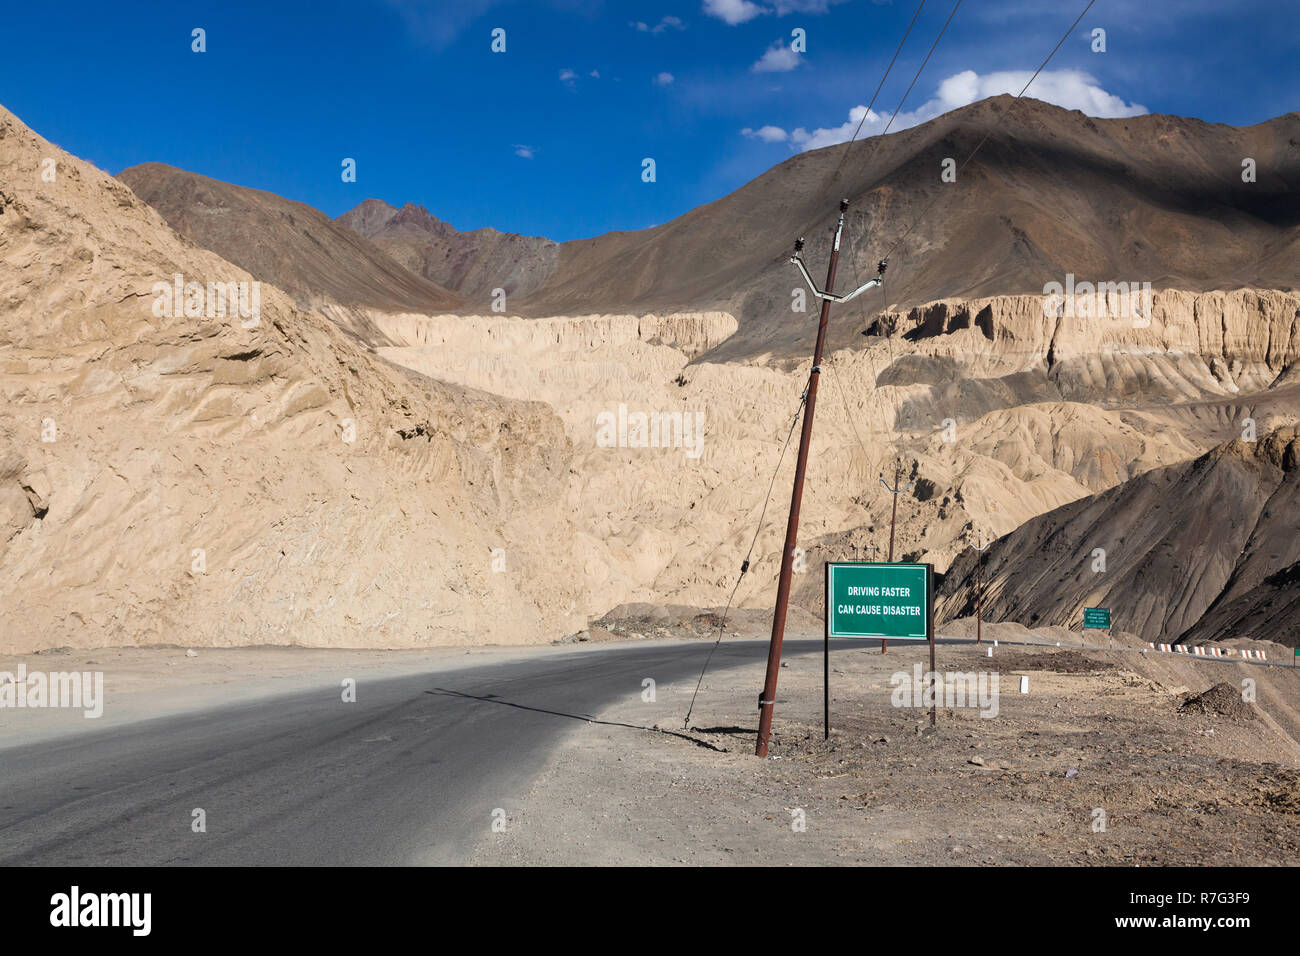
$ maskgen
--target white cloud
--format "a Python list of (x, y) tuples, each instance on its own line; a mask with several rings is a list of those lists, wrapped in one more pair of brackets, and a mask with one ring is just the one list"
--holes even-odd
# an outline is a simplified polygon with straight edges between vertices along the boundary
[(397, 11), (404, 21), (408, 31), (414, 41), (440, 49), (446, 48), (490, 9), (500, 4), (502, 0), (461, 0), (456, 4), (440, 3), (431, 3), (426, 0), (385, 0), (388, 6)]
[[(1147, 107), (1134, 103), (1125, 103), (1123, 99), (1100, 88), (1090, 74), (1077, 70), (1061, 70), (1040, 73), (1025, 95), (1063, 108), (1077, 110), (1098, 118), (1116, 118), (1140, 115), (1148, 112)], [(1033, 75), (1030, 71), (1000, 71), (981, 76), (970, 69), (949, 77), (941, 83), (935, 96), (909, 116), (908, 125), (916, 125), (956, 108), (990, 97), (1003, 94), (1018, 94)]]
[(878, 130), (882, 127), (885, 120), (873, 110), (869, 112), (865, 106), (858, 105), (850, 110), (848, 121), (838, 127), (818, 128), (809, 134), (803, 127), (794, 129), (790, 135), (790, 141), (802, 150), (814, 149), (845, 142), (851, 139), (865, 115), (867, 120), (862, 125), (864, 134), (869, 134), (873, 127)]
[(673, 83), (675, 78), (670, 72), (660, 72), (653, 80), (653, 84), (660, 86), (667, 86)]
[(846, 0), (775, 0), (774, 6), (764, 6), (749, 0), (703, 0), (703, 12), (707, 15), (720, 19), (732, 26), (746, 22), (757, 17), (774, 14), (780, 18), (793, 13), (818, 15), (826, 13), (831, 5), (844, 2)]
[(703, 0), (703, 11), (706, 15), (721, 19), (729, 25), (737, 25), (769, 12), (750, 0)]
[(643, 21), (633, 21), (628, 24), (638, 32), (660, 35), (670, 29), (674, 29), (680, 31), (685, 29), (685, 24), (679, 17), (669, 15), (663, 17), (653, 28)]
[(789, 134), (782, 128), (771, 125), (766, 125), (756, 130), (747, 127), (741, 130), (742, 134), (750, 138), (755, 138), (767, 143), (786, 142), (789, 138)]
[(751, 66), (752, 72), (786, 72), (796, 69), (802, 61), (801, 55), (793, 50), (791, 46), (781, 41), (776, 41), (764, 54), (760, 59)]
[[(889, 128), (893, 132), (921, 124), (953, 110), (990, 97), (1005, 94), (1018, 94), (1033, 75), (1031, 71), (1001, 71), (983, 75), (967, 70), (949, 77), (940, 83), (933, 97), (913, 111), (900, 112)], [(1074, 109), (1098, 118), (1114, 118), (1140, 115), (1149, 112), (1144, 105), (1129, 103), (1097, 86), (1095, 78), (1085, 72), (1075, 70), (1041, 72), (1025, 95), (1068, 109)], [(867, 113), (866, 107), (859, 105), (850, 110), (848, 121), (839, 126), (815, 129), (810, 133), (800, 127), (790, 133), (789, 141), (802, 151), (850, 141), (863, 118), (861, 136), (877, 135), (889, 122), (889, 114)]]
[[(818, 14), (825, 14), (832, 4), (845, 2), (845, 0), (776, 0), (775, 11), (778, 16), (784, 16), (791, 13)], [(874, 3), (880, 0), (873, 0)]]
[[(576, 89), (577, 81), (581, 78), (575, 70), (566, 68), (559, 71), (558, 77), (560, 82), (570, 89)], [(586, 76), (593, 79), (601, 79), (601, 74), (598, 69), (592, 69)]]
[(534, 158), (535, 152), (535, 148), (524, 144), (514, 144), (515, 155), (526, 159), (530, 159)]

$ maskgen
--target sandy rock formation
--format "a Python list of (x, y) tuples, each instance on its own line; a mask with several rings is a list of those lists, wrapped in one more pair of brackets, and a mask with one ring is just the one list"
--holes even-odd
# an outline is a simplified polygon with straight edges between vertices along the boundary
[[(1241, 418), (1253, 414), (1261, 430), (1295, 421), (1300, 408), (1282, 385), (1254, 395), (1228, 389), (1207, 370), (1217, 356), (1236, 364), (1250, 383), (1277, 381), (1296, 355), (1289, 318), (1300, 304), (1295, 295), (1241, 293), (1192, 296), (1159, 292), (1153, 329), (1110, 329), (1089, 352), (1087, 330), (1062, 329), (1031, 296), (933, 305), (929, 312), (987, 314), (987, 323), (943, 322), (928, 335), (869, 336), (861, 349), (836, 351), (825, 363), (801, 532), (806, 568), (815, 572), (824, 557), (884, 556), (888, 541), (889, 495), (878, 486), (881, 473), (892, 480), (894, 459), (904, 457), (904, 482), (916, 481), (901, 501), (895, 556), (934, 561), (943, 571), (973, 535), (1000, 536), (1038, 515), (1112, 487), (1152, 469), (1192, 458), (1241, 431)], [(393, 345), (379, 349), (386, 358), (436, 377), (513, 397), (543, 400), (559, 413), (575, 452), (570, 506), (579, 534), (591, 614), (623, 602), (666, 601), (711, 606), (725, 599), (756, 530), (767, 490), (809, 371), (809, 363), (712, 363), (695, 359), (735, 325), (723, 314), (522, 319), (500, 316), (387, 316), (375, 313), (369, 319)], [(598, 421), (620, 410), (703, 415), (704, 440), (697, 459), (680, 449), (601, 446)], [(781, 548), (793, 453), (783, 460), (739, 601), (760, 606), (769, 603)], [(1060, 381), (1079, 381), (1069, 366), (1107, 368), (1111, 390), (1075, 388), (1083, 402), (1065, 397)], [(813, 574), (796, 588), (796, 599), (814, 607), (819, 600)], [(1237, 344), (1238, 322), (1271, 330)], [(1154, 343), (1211, 342), (1174, 355)], [(1238, 310), (1219, 340), (1204, 325), (1223, 328), (1228, 310)], [(1163, 379), (1150, 372), (1157, 360), (1169, 367)], [(1055, 340), (1064, 357), (1047, 363)]]
[[(260, 285), (257, 317), (218, 315), (209, 284), (243, 283), (251, 313), (254, 277), (178, 236), (126, 186), (38, 137), (7, 111), (0, 110), (0, 535), (0, 648), (10, 652), (57, 646), (166, 643), (225, 645), (276, 643), (371, 646), (544, 640), (570, 629), (581, 590), (569, 517), (562, 508), (572, 454), (559, 421), (547, 407), (438, 383), (387, 364), (317, 313), (300, 310), (278, 288)], [(161, 300), (177, 273), (206, 296), (196, 316)], [(41, 178), (46, 158), (56, 162), (53, 183)]]

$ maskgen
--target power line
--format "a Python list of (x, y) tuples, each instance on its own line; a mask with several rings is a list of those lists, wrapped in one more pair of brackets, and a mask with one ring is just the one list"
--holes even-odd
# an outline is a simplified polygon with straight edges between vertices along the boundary
[[(1017, 100), (1022, 97), (1037, 77), (1047, 65), (1094, 4), (1096, 0), (1090, 0), (1082, 11), (1035, 71), (1019, 93), (1014, 96)], [(887, 260), (892, 257), (907, 237), (925, 217), (937, 202), (940, 197), (941, 193), (936, 195), (890, 249), (884, 258)], [(894, 114), (896, 116), (903, 103), (912, 89), (946, 29), (962, 0), (958, 0), (952, 11), (922, 64)], [(994, 129), (990, 128), (976, 146), (957, 168), (958, 173), (968, 165), (992, 134)], [(890, 349), (890, 356), (891, 366), (895, 360), (892, 347), (893, 329), (885, 336)], [(849, 260), (849, 266), (856, 278), (858, 274), (856, 262), (856, 255), (851, 253)], [(865, 321), (866, 313), (866, 304), (864, 299), (859, 305), (860, 321)], [(891, 117), (890, 123), (880, 135), (882, 137), (887, 133), (894, 117)], [(866, 449), (858, 436), (858, 441), (865, 453)], [(895, 436), (894, 443), (899, 444), (899, 436)], [(846, 415), (848, 412), (847, 400), (845, 400)], [(841, 395), (843, 399), (843, 391), (841, 387)], [(857, 438), (856, 425), (854, 429)]]
[[(1067, 39), (1096, 1), (1090, 0), (1085, 7), (1040, 65), (1022, 89), (1013, 99), (1020, 99)], [(943, 192), (939, 192), (923, 210), (888, 252), (886, 258), (891, 257), (911, 232), (925, 217), (937, 202)], [(994, 127), (990, 127), (985, 135), (967, 157), (957, 168), (958, 175), (973, 158), (992, 135)]]
[[(823, 296), (822, 319), (812, 371), (784, 443), (765, 498), (755, 534), (737, 580), (720, 621), (718, 637), (706, 660), (697, 683), (686, 717), (685, 725), (689, 727), (689, 720), (705, 673), (713, 655), (720, 643), (725, 629), (725, 621), (744, 575), (748, 570), (750, 558), (762, 529), (764, 519), (776, 477), (793, 433), (794, 428), (806, 406), (809, 412), (801, 442), (799, 467), (797, 472), (788, 539), (793, 539), (796, 519), (794, 513), (798, 506), (811, 422), (811, 412), (810, 395), (815, 401), (815, 386), (820, 364), (828, 310), (831, 299), (842, 301), (855, 296), (856, 292), (847, 297)], [(775, 667), (779, 666), (782, 623), (784, 619), (784, 605), (788, 592), (788, 553), (783, 555), (781, 586), (778, 591), (778, 608), (774, 618), (772, 642), (769, 652), (768, 675), (763, 693), (760, 697), (760, 725), (756, 752), (760, 757), (766, 754), (772, 711), (763, 709), (764, 705), (771, 708), (776, 701), (763, 698), (775, 696)], [(843, 152), (830, 180), (831, 185), (839, 175), (855, 140), (872, 108), (924, 4), (922, 0), (877, 88), (870, 105), (860, 121), (857, 129)], [(887, 133), (940, 42), (963, 0), (956, 0), (952, 10), (900, 101), (881, 136)], [(1021, 97), (1096, 1), (1089, 0), (1088, 4), (1016, 97)], [(840, 236), (844, 223), (844, 213), (849, 203), (845, 199), (841, 204), (841, 215), (837, 229), (827, 285), (829, 294), (839, 253)], [(904, 233), (885, 257), (886, 261), (901, 244), (938, 199), (938, 195), (924, 210), (922, 214)], [(958, 168), (958, 172), (971, 161), (993, 132), (991, 128)], [(896, 478), (895, 487), (889, 489), (894, 495), (895, 512), (899, 491)], [(796, 254), (792, 261), (799, 262), (797, 251), (803, 244), (802, 237), (796, 245)], [(848, 414), (858, 441), (862, 444), (851, 415)], [(891, 561), (893, 544), (893, 527), (891, 522)], [(885, 260), (881, 260), (880, 270), (883, 278)], [(847, 400), (841, 390), (847, 414)], [(892, 365), (892, 335), (890, 345)], [(863, 286), (858, 292), (865, 291)], [(901, 457), (898, 463), (901, 469)], [(856, 271), (856, 264), (851, 267)]]
[[(913, 79), (897, 105), (884, 129), (872, 141), (877, 144), (889, 131), (907, 99), (916, 84), (953, 19), (963, 0), (957, 0), (943, 26), (936, 37), (919, 67), (914, 75)], [(856, 255), (850, 253), (848, 265), (854, 276), (855, 286), (860, 276), (857, 268)], [(859, 308), (861, 319), (865, 319), (866, 311), (866, 299), (860, 302)], [(883, 273), (882, 275), (882, 302), (884, 293)], [(886, 263), (890, 255), (887, 255), (881, 261)], [(892, 353), (892, 341), (891, 344), (891, 365), (893, 360)], [(854, 239), (854, 248), (856, 251), (856, 239)], [(844, 156), (840, 159), (842, 166)], [(863, 122), (859, 122), (860, 129)], [(919, 15), (920, 8), (916, 11)], [(874, 154), (874, 145), (872, 150)]]
[[(880, 137), (883, 138), (888, 133), (901, 110), (905, 102), (915, 87), (930, 60), (944, 35), (953, 19), (957, 14), (957, 10), (961, 8), (962, 0), (958, 0), (953, 5), (953, 9), (948, 15), (948, 20), (944, 21), (944, 26), (939, 32), (926, 55), (926, 59), (921, 62), (909, 85), (904, 93), (888, 122), (884, 130), (881, 130)], [(898, 446), (901, 436), (894, 437), (894, 445), (896, 445), (896, 470), (894, 470), (894, 485), (884, 485), (892, 494), (893, 498), (893, 507), (891, 517), (891, 522), (889, 522), (889, 561), (893, 562), (894, 536), (894, 531), (896, 531), (896, 525), (898, 506), (898, 496), (904, 489), (898, 488), (898, 481), (902, 468), (902, 458)], [(1024, 86), (1015, 99), (1021, 98), (1035, 80), (1056, 54), (1066, 40), (1083, 19), (1091, 8), (1095, 0), (1089, 0), (1087, 5), (1061, 37), (1061, 38), (1044, 59)], [(885, 263), (902, 244), (906, 238), (913, 230), (919, 221), (923, 219), (937, 201), (941, 194), (937, 194), (928, 206), (923, 209), (922, 215), (919, 216), (894, 245), (880, 262), (881, 284), (883, 286), (884, 271)], [(852, 411), (850, 411), (848, 400), (840, 383), (839, 378), (836, 378), (836, 386), (840, 393), (841, 402), (844, 403), (844, 410), (859, 446), (870, 463), (870, 457), (867, 453), (866, 445), (863, 445), (861, 434), (858, 433), (857, 423), (854, 422)], [(993, 131), (991, 127), (980, 141), (970, 153), (958, 168), (958, 173), (971, 161), (992, 135)], [(762, 724), (759, 728), (759, 746), (758, 751), (760, 757), (766, 750), (766, 738)], [(857, 278), (857, 257), (850, 252), (850, 267)], [(893, 329), (890, 329), (887, 337), (891, 354), (891, 366), (893, 363)], [(845, 156), (848, 155), (849, 150), (845, 150), (840, 157), (840, 164), (836, 166), (836, 177), (839, 176), (840, 170), (844, 164)], [(773, 645), (777, 650), (773, 653), (779, 653), (779, 642), (774, 629)], [(863, 122), (866, 122), (866, 113), (858, 123), (858, 131), (861, 131)], [(839, 247), (839, 232), (836, 235), (836, 247)], [(881, 652), (883, 652), (885, 645), (884, 641), (881, 641)], [(765, 717), (769, 711), (762, 711), (761, 705), (761, 714)], [(848, 206), (848, 199), (840, 207)], [(768, 670), (771, 670), (771, 660), (768, 664)], [(881, 477), (881, 484), (884, 484), (884, 477)], [(857, 138), (857, 130), (854, 134), (854, 139)], [(844, 219), (841, 214), (841, 227)], [(773, 683), (770, 677), (768, 683)], [(765, 688), (763, 693), (768, 693)], [(909, 487), (914, 483), (909, 483)], [(909, 34), (911, 29), (909, 25)]]
[(906, 99), (912, 90), (955, 15), (963, 0), (957, 0), (953, 8), (922, 63), (915, 74), (911, 84), (900, 101), (885, 129), (879, 135), (883, 137), (888, 131)]
[[(888, 133), (907, 98), (916, 84), (955, 15), (963, 0), (956, 0), (955, 4), (943, 26), (936, 37), (922, 62), (914, 75), (913, 79), (897, 105), (885, 127), (880, 134), (872, 138), (873, 144), (877, 143)], [(838, 176), (854, 140), (850, 139), (850, 144), (844, 151), (831, 181), (832, 185)], [(849, 259), (849, 266), (853, 273), (856, 286), (860, 277), (856, 263), (856, 256), (851, 255)], [(917, 17), (925, 0), (917, 9), (912, 21), (913, 25)], [(866, 119), (867, 113), (859, 123), (858, 130), (859, 132)], [(865, 299), (859, 306), (865, 315)], [(873, 145), (872, 152), (868, 154), (868, 159), (876, 149)], [(910, 33), (912, 25), (910, 24), (906, 33)], [(884, 77), (882, 77), (881, 86), (883, 86)], [(893, 61), (891, 60), (890, 69), (892, 69)], [(874, 103), (875, 97), (874, 95), (871, 102)], [(854, 139), (856, 139), (857, 134), (855, 130)], [(876, 88), (878, 95), (880, 87)], [(889, 69), (884, 75), (888, 75)], [(870, 113), (870, 105), (867, 112)], [(899, 48), (901, 51), (902, 43)]]
[(905, 43), (926, 1), (921, 0), (907, 28), (870, 101), (865, 112), (848, 144), (841, 154), (840, 160), (835, 169), (828, 185), (833, 185), (839, 174), (867, 118), (871, 114), (873, 106)]
[[(704, 676), (713, 655), (720, 643), (724, 632), (726, 618), (744, 575), (748, 570), (752, 553), (762, 529), (767, 508), (776, 477), (793, 433), (794, 428), (797, 423), (807, 400), (808, 388), (811, 384), (811, 372), (809, 382), (805, 387), (786, 439), (770, 482), (753, 540), (742, 564), (741, 572), (734, 586), (719, 624), (719, 630), (718, 637), (704, 664), (689, 706), (684, 726), (689, 726), (689, 719)], [(914, 12), (913, 16), (880, 80), (854, 135), (842, 153), (839, 161), (828, 182), (828, 188), (833, 185), (840, 172), (857, 137), (867, 117), (871, 112), (877, 99), (913, 28), (927, 0), (921, 0)]]
[[(936, 37), (922, 62), (915, 73), (912, 81), (897, 105), (884, 129), (872, 139), (873, 143), (878, 143), (880, 139), (888, 133), (907, 98), (916, 84), (951, 22), (963, 0), (957, 0), (943, 26)], [(841, 169), (855, 140), (871, 110), (870, 105), (867, 112), (860, 121), (853, 138), (849, 142), (849, 147), (844, 150), (839, 163), (831, 180), (832, 185), (838, 176)], [(856, 267), (851, 261), (850, 266), (854, 269), (855, 279), (857, 275)], [(920, 11), (920, 5), (913, 17), (913, 25), (915, 22), (916, 16)], [(890, 70), (894, 63), (891, 59)], [(908, 34), (911, 30), (911, 25), (909, 25)], [(882, 77), (881, 85), (883, 85), (884, 77)], [(871, 102), (874, 103), (875, 97), (874, 95)], [(884, 75), (888, 75), (889, 69)], [(880, 89), (878, 85), (877, 95)], [(902, 45), (900, 42), (900, 51)], [(897, 58), (897, 52), (894, 57)], [(907, 33), (904, 37), (905, 41)]]

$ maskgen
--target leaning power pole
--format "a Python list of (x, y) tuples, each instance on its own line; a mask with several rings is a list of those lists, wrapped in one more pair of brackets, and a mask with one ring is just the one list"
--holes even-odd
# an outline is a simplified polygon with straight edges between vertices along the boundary
[[(901, 474), (902, 461), (901, 456), (896, 459), (896, 467), (893, 486), (884, 483), (883, 474), (880, 479), (882, 485), (893, 494), (888, 559), (888, 563), (894, 563), (895, 530), (898, 496), (910, 489), (914, 482), (910, 480), (906, 487), (900, 490), (898, 484)], [(887, 653), (887, 640), (882, 639), (881, 647), (883, 654)]]
[(819, 323), (810, 377), (805, 396), (805, 407), (777, 593), (764, 686), (759, 699), (759, 725), (755, 752), (758, 757), (766, 757), (773, 715), (791, 581), (793, 557), (797, 541), (798, 522), (810, 443), (821, 363), (827, 330), (830, 304), (849, 301), (868, 289), (881, 284), (886, 265), (886, 260), (880, 260), (878, 275), (847, 295), (838, 297), (833, 291), (846, 212), (849, 204), (847, 199), (841, 201), (824, 291), (818, 289), (808, 272), (801, 255), (804, 244), (802, 236), (795, 243), (795, 250), (791, 258), (815, 296), (822, 300)]

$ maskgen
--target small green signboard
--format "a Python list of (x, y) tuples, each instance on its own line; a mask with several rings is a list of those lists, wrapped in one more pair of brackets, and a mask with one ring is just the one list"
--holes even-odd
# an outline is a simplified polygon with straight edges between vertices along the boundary
[(901, 564), (865, 562), (827, 562), (826, 567), (826, 628), (828, 637), (859, 637), (922, 641), (929, 641), (930, 565), (917, 563)]
[(1083, 614), (1083, 628), (1106, 629), (1111, 629), (1111, 621), (1110, 610), (1105, 608), (1085, 608)]

